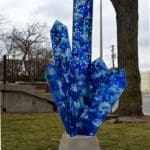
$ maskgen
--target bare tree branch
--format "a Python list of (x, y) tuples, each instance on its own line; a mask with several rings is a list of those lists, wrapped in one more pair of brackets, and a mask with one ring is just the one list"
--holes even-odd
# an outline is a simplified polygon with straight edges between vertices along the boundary
[[(3, 38), (3, 42), (5, 43), (5, 47), (7, 50), (7, 54), (13, 56), (11, 57), (19, 55), (22, 60), (24, 63), (24, 67), (27, 74), (32, 77), (32, 65), (28, 64), (30, 63), (32, 64), (34, 60), (35, 59), (39, 60), (40, 63), (41, 61), (41, 65), (37, 68), (42, 71), (48, 61), (48, 59), (52, 57), (51, 53), (49, 53), (49, 47), (47, 47), (47, 43), (46, 32), (47, 27), (46, 24), (35, 23), (27, 25), (25, 29), (20, 30), (14, 27), (11, 33), (5, 36), (5, 38)], [(50, 56), (47, 56), (48, 55)]]
[(7, 19), (6, 16), (5, 16), (1, 14), (0, 15), (0, 25), (6, 23)]

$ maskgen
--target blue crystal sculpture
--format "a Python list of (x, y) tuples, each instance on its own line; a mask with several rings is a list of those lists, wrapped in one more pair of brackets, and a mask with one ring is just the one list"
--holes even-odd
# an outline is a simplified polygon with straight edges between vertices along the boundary
[(97, 131), (107, 116), (110, 112), (112, 108), (119, 98), (126, 86), (127, 85), (125, 73), (124, 69), (118, 69), (111, 71), (107, 68), (102, 58), (99, 58), (92, 62), (91, 59), (91, 48), (92, 40), (91, 42), (92, 32), (93, 4), (93, 0), (74, 0), (73, 11), (73, 34), (72, 51), (69, 40), (67, 28), (65, 25), (58, 21), (55, 22), (51, 30), (51, 36), (52, 46), (55, 64), (48, 64), (48, 66), (45, 74), (45, 78), (53, 95), (57, 108), (59, 112), (64, 125), (67, 132), (70, 136), (83, 135), (91, 136), (95, 135)]

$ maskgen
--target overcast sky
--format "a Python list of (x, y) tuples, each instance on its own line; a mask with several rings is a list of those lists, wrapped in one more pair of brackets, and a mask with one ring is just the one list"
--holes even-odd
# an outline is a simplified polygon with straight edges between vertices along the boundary
[[(44, 1), (38, 0), (0, 0), (0, 14), (4, 14), (5, 15), (9, 18), (10, 22), (9, 26), (13, 25), (18, 27), (20, 28), (24, 27), (27, 23), (37, 22), (38, 21), (42, 23), (42, 22), (46, 22), (50, 29), (56, 19), (59, 20), (68, 26), (68, 27), (70, 38), (71, 41), (72, 29), (72, 14), (73, 0), (42, 0)], [(143, 71), (150, 71), (150, 8), (150, 0), (139, 0), (139, 60), (140, 70)], [(111, 58), (110, 47), (111, 45), (115, 45), (115, 49), (117, 47), (116, 40), (116, 28), (115, 13), (112, 5), (110, 1), (111, 0), (103, 0), (103, 23), (104, 45), (104, 59), (106, 63), (110, 68), (111, 66)], [(94, 0), (94, 9), (93, 32), (93, 36), (92, 57), (93, 59), (97, 58), (100, 55), (99, 48), (99, 0)], [(49, 31), (47, 31), (47, 34), (49, 34)]]

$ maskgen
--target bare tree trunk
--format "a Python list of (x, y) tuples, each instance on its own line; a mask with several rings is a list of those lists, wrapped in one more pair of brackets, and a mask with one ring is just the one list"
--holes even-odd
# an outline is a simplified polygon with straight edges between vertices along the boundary
[(22, 61), (24, 65), (25, 71), (25, 75), (26, 75), (28, 71), (27, 72), (28, 68), (27, 70), (27, 65), (26, 58), (27, 54), (26, 52), (23, 56)]
[(135, 116), (139, 116), (143, 115), (142, 110), (142, 99), (140, 85), (140, 77), (138, 59), (138, 0), (111, 0), (116, 11), (117, 19), (117, 31), (118, 51), (118, 63), (119, 67), (124, 68), (125, 68), (127, 76), (127, 80), (128, 84), (127, 88), (122, 96), (120, 100), (119, 105), (117, 112), (121, 115), (128, 116), (134, 115)]

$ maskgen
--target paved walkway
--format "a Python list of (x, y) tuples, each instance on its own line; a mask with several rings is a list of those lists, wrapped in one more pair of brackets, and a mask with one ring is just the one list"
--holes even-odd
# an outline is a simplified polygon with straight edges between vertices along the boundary
[(148, 94), (143, 94), (143, 111), (145, 115), (150, 115), (150, 93)]

